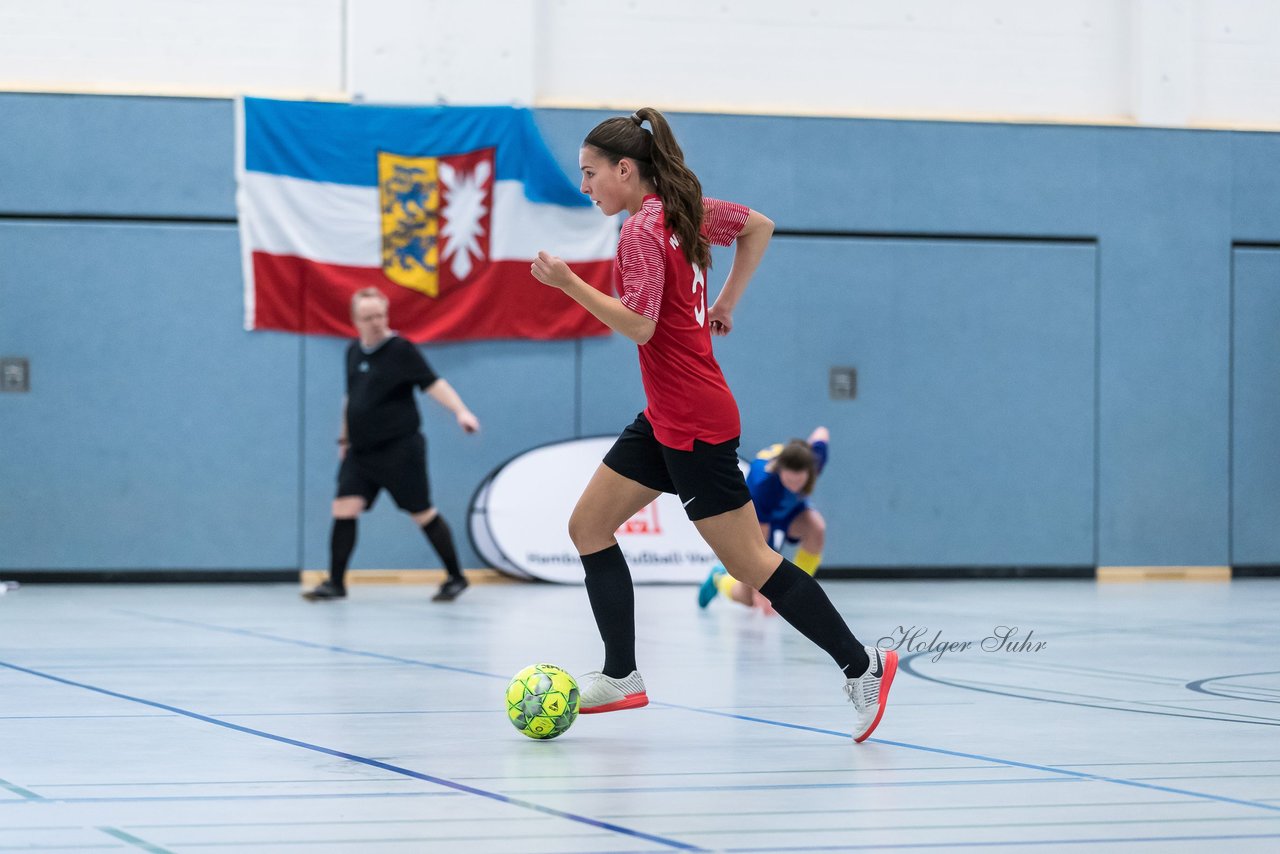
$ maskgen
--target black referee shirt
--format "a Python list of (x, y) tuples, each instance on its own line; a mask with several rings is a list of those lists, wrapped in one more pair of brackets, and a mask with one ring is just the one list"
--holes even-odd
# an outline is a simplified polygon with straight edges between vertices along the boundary
[(358, 339), (349, 345), (346, 356), (347, 376), (347, 417), (348, 438), (354, 450), (366, 450), (418, 432), (422, 424), (414, 394), (415, 387), (425, 390), (439, 378), (414, 344), (393, 334), (371, 353), (365, 353)]

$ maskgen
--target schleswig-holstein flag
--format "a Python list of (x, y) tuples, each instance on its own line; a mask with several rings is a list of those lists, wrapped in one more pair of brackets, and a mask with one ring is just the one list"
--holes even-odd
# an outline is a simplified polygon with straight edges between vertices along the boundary
[(529, 268), (540, 248), (565, 259), (578, 274), (607, 293), (612, 291), (617, 222), (600, 214), (556, 165), (528, 110), (505, 107), (391, 107), (244, 99), (240, 106), (237, 203), (244, 260), (246, 328), (351, 336), (350, 297), (358, 289), (375, 285), (390, 297), (392, 327), (416, 342), (484, 338), (567, 338), (607, 334), (607, 328), (559, 291), (534, 281)]

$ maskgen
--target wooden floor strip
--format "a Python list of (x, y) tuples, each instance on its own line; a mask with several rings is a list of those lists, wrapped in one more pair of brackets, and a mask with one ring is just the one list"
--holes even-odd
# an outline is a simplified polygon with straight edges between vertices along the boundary
[(1096, 580), (1104, 583), (1123, 582), (1171, 581), (1218, 582), (1231, 581), (1232, 573), (1230, 566), (1098, 566)]

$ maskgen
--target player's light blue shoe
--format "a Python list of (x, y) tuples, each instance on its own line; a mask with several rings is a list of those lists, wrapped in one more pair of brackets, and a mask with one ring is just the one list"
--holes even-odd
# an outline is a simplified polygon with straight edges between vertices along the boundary
[(698, 603), (700, 608), (706, 608), (714, 600), (718, 593), (717, 581), (726, 574), (727, 570), (721, 564), (715, 564), (700, 587), (698, 594)]

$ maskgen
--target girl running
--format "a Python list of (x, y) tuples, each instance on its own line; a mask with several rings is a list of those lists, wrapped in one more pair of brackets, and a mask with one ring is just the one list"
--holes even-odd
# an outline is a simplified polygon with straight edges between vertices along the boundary
[[(853, 740), (863, 742), (879, 724), (897, 667), (897, 653), (859, 644), (816, 580), (765, 544), (737, 458), (740, 429), (738, 408), (712, 352), (711, 335), (728, 335), (733, 329), (733, 311), (762, 257), (774, 229), (770, 219), (743, 206), (704, 197), (663, 114), (645, 107), (630, 116), (609, 118), (590, 131), (580, 151), (581, 188), (608, 217), (627, 210), (616, 255), (620, 298), (609, 297), (577, 276), (563, 260), (540, 251), (531, 271), (536, 280), (560, 290), (637, 345), (647, 405), (616, 441), (591, 479), (571, 515), (568, 531), (583, 561), (588, 598), (605, 647), (603, 670), (590, 674), (580, 700), (583, 714), (641, 707), (649, 702), (635, 659), (634, 591), (628, 565), (613, 532), (662, 492), (677, 493), (689, 517), (731, 575), (765, 595), (780, 615), (833, 658), (845, 675), (844, 688), (856, 711)], [(736, 246), (732, 267), (715, 303), (708, 308), (706, 279), (711, 244)]]

